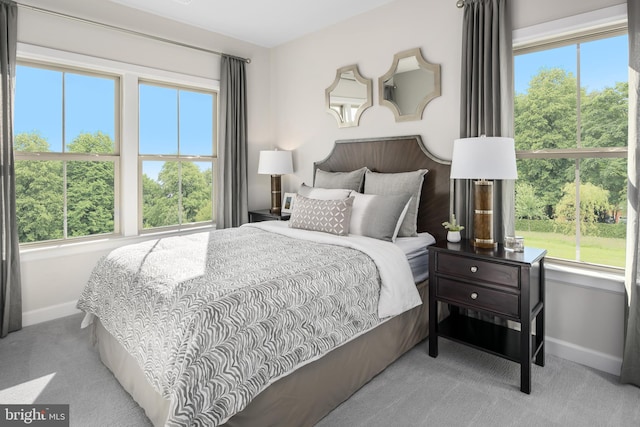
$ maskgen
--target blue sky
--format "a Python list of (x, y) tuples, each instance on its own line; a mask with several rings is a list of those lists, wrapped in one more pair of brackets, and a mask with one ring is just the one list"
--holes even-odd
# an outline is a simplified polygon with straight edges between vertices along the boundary
[[(581, 73), (581, 86), (586, 88), (588, 92), (594, 90), (599, 90), (608, 86), (613, 86), (615, 82), (628, 81), (628, 48), (627, 35), (583, 43), (580, 47)], [(576, 76), (576, 49), (574, 45), (527, 54), (514, 56), (514, 76), (516, 93), (526, 93), (530, 79), (540, 71), (540, 64), (546, 64), (547, 68), (558, 67), (570, 71)]]
[[(69, 144), (81, 133), (93, 133), (100, 131), (114, 139), (116, 124), (115, 108), (117, 83), (114, 79), (71, 73), (19, 65), (17, 70), (16, 87), (14, 133), (36, 132), (49, 142), (51, 151), (61, 152), (64, 145)], [(140, 105), (139, 128), (140, 154), (176, 154), (180, 144), (180, 154), (212, 156), (213, 152), (212, 141), (214, 129), (213, 112), (213, 98), (211, 94), (144, 84), (140, 86), (139, 99)], [(147, 162), (144, 167), (144, 172), (155, 179), (163, 162)], [(202, 169), (204, 163), (197, 163)]]
[(115, 129), (114, 102), (115, 84), (113, 80), (102, 78), (98, 79), (77, 74), (67, 74), (65, 83), (65, 94), (66, 108), (63, 121), (63, 111), (62, 106), (63, 90), (62, 72), (23, 66), (17, 66), (14, 133), (37, 132), (48, 141), (52, 151), (62, 151), (63, 126), (64, 122), (65, 144), (69, 143), (81, 133), (101, 131), (113, 137)]
[(180, 145), (180, 153), (184, 155), (212, 155), (212, 137), (213, 97), (209, 94), (187, 91), (180, 91), (179, 95), (176, 89), (150, 85), (141, 85), (139, 94), (140, 112), (139, 124), (140, 128), (139, 141), (141, 154), (174, 154), (178, 152), (178, 140)]

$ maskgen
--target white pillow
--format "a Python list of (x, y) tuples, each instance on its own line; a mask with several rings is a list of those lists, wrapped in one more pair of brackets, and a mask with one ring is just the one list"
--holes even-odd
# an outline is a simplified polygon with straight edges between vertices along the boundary
[(407, 212), (412, 198), (411, 194), (386, 195), (388, 196), (379, 195), (365, 194), (353, 192), (352, 196), (354, 199), (351, 216), (350, 227), (350, 234), (361, 235), (391, 242), (395, 241), (405, 216)]
[(298, 194), (308, 198), (320, 200), (336, 200), (345, 199), (350, 197), (352, 191), (348, 189), (328, 189), (322, 188), (310, 187), (303, 183), (298, 190)]

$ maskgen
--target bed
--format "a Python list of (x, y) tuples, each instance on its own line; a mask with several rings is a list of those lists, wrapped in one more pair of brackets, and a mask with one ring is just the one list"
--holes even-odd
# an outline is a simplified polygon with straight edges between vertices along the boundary
[[(172, 265), (172, 259), (161, 259), (153, 269), (154, 290), (148, 289), (138, 275), (131, 279), (114, 268), (119, 255), (112, 256), (113, 263), (95, 269), (90, 280), (102, 283), (84, 292), (78, 306), (88, 313), (83, 324), (92, 323), (98, 350), (103, 362), (144, 410), (154, 425), (298, 426), (313, 425), (400, 356), (425, 338), (428, 332), (428, 305), (419, 302), (428, 300), (426, 279), (415, 283), (408, 268), (411, 292), (415, 292), (417, 303), (403, 303), (383, 296), (405, 288), (400, 285), (402, 274), (395, 274), (393, 265), (383, 266), (385, 255), (366, 237), (348, 238), (348, 247), (334, 246), (334, 236), (322, 236), (319, 242), (298, 243), (302, 238), (282, 222), (187, 236), (180, 240), (159, 239), (136, 246), (125, 260), (142, 271), (150, 257), (163, 253), (163, 246), (181, 246), (182, 259), (179, 267)], [(429, 154), (419, 136), (337, 141), (327, 159), (314, 163), (314, 169), (333, 173), (354, 171), (364, 167), (376, 173), (387, 174), (426, 170), (417, 211), (417, 232), (430, 232), (436, 240), (444, 238), (442, 224), (449, 216), (449, 163)], [(214, 261), (202, 252), (214, 245), (229, 254), (226, 262), (231, 272), (243, 270), (235, 262), (237, 258), (253, 257), (252, 264), (274, 266), (244, 273), (240, 281), (270, 284), (248, 291), (236, 289), (236, 282), (216, 272), (221, 261)], [(251, 322), (279, 304), (285, 307), (278, 333), (262, 337), (256, 331), (262, 327), (244, 328), (243, 322)], [(207, 273), (226, 286), (214, 291), (235, 297), (222, 303), (195, 283)], [(324, 328), (301, 319), (292, 306), (300, 310), (321, 313), (336, 330), (325, 334), (318, 331)], [(217, 370), (231, 370), (231, 378), (247, 376), (239, 389), (230, 390), (229, 378), (201, 380)], [(294, 346), (301, 333), (292, 329), (297, 324), (302, 324), (315, 341)], [(95, 289), (111, 287), (102, 282), (122, 286), (118, 297), (109, 297)], [(279, 354), (277, 361), (267, 363), (259, 370), (253, 367), (270, 352)], [(252, 348), (229, 357), (228, 341), (240, 341), (239, 348)], [(245, 309), (245, 300), (265, 298), (261, 309)], [(283, 252), (285, 257), (278, 262), (255, 254)], [(220, 317), (222, 312), (233, 312), (244, 320), (227, 320)], [(347, 308), (345, 314), (329, 306), (329, 300)], [(305, 277), (305, 286), (289, 280), (288, 276)], [(324, 281), (332, 291), (316, 290), (316, 284)], [(174, 285), (168, 285), (162, 280), (171, 275), (178, 277)], [(271, 342), (286, 341), (287, 352)], [(286, 290), (270, 286), (271, 282), (283, 282)], [(184, 305), (185, 298), (194, 301), (198, 309)], [(167, 307), (163, 314), (156, 304), (161, 302)], [(175, 323), (183, 323), (178, 338)], [(303, 260), (312, 264), (298, 267)], [(169, 358), (173, 362), (169, 368), (165, 363)], [(218, 394), (225, 398), (214, 402)], [(113, 326), (121, 324), (124, 332)], [(252, 253), (244, 248), (252, 245)]]

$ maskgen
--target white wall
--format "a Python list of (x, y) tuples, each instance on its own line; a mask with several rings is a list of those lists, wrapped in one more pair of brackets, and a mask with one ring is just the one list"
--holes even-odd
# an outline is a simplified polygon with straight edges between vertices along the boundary
[[(273, 49), (272, 64), (272, 109), (277, 112), (275, 119), (276, 142), (283, 148), (294, 150), (295, 175), (286, 176), (283, 181), (284, 191), (294, 191), (300, 183), (312, 181), (312, 163), (327, 156), (336, 140), (380, 136), (420, 134), (430, 150), (442, 158), (450, 159), (453, 140), (459, 136), (460, 65), (462, 10), (456, 8), (454, 1), (430, 0), (398, 0), (388, 5)], [(622, 321), (624, 298), (621, 277), (585, 278), (578, 272), (565, 273), (561, 268), (547, 268), (547, 334), (550, 338), (547, 351), (610, 372), (618, 373), (622, 351)], [(379, 105), (377, 79), (389, 70), (394, 53), (419, 46), (427, 60), (442, 65), (442, 96), (428, 104), (421, 121), (396, 123), (390, 110)], [(325, 111), (324, 90), (333, 82), (337, 68), (356, 63), (362, 75), (374, 81), (374, 106), (363, 113), (359, 127), (339, 129), (334, 118)], [(514, 28), (518, 29), (622, 3), (618, 0), (512, 0)], [(265, 182), (259, 191), (267, 194), (269, 185)]]
[[(284, 176), (283, 185), (288, 191), (295, 189), (303, 181), (310, 182), (312, 178), (312, 162), (328, 155), (335, 140), (379, 136), (420, 134), (427, 146), (437, 155), (444, 158), (450, 158), (452, 140), (458, 136), (461, 24), (462, 10), (455, 8), (455, 2), (436, 0), (398, 0), (388, 5), (274, 49), (272, 68), (272, 108), (276, 112), (276, 139), (281, 148), (294, 149), (295, 176)], [(395, 123), (394, 115), (388, 108), (378, 105), (378, 78), (390, 70), (395, 52), (421, 47), (424, 58), (429, 62), (441, 64), (442, 83), (441, 96), (428, 103), (421, 121)], [(374, 105), (362, 114), (359, 127), (338, 128), (336, 119), (325, 111), (324, 91), (334, 80), (337, 68), (357, 63), (360, 72), (364, 77), (373, 79)]]
[(626, 1), (616, 0), (537, 0), (533, 1), (527, 0), (512, 0), (514, 8), (513, 21), (514, 30), (551, 21), (597, 10), (620, 4), (626, 4)]

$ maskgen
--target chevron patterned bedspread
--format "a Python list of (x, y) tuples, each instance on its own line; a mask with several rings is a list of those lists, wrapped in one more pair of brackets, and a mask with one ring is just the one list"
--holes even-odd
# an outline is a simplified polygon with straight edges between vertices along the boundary
[(239, 228), (157, 239), (116, 249), (101, 260), (94, 270), (78, 303), (78, 308), (99, 318), (104, 326), (137, 361), (148, 380), (160, 394), (172, 403), (167, 425), (184, 426), (191, 425), (214, 426), (224, 422), (243, 408), (270, 383), (380, 323), (378, 302), (381, 290), (379, 269), (369, 256), (356, 249), (302, 240), (252, 227)]

